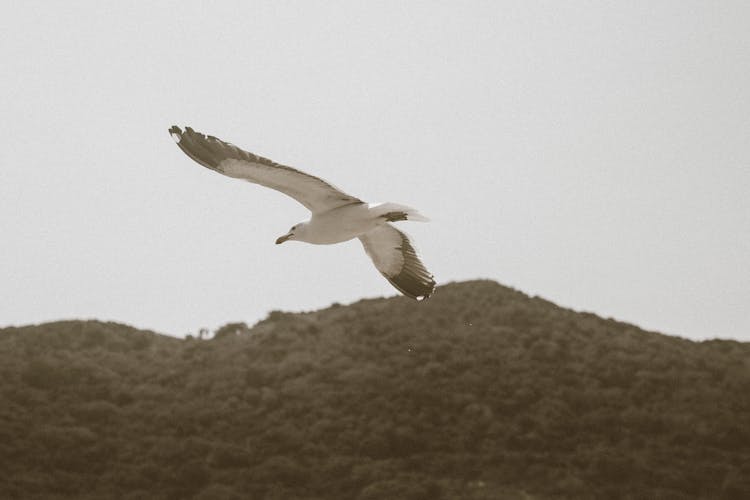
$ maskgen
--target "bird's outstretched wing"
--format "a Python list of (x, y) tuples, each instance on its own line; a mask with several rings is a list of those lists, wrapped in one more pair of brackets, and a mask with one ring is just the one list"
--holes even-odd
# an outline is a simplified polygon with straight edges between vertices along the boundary
[(375, 266), (392, 285), (405, 295), (418, 300), (426, 299), (433, 293), (436, 283), (432, 274), (427, 271), (417, 254), (407, 235), (385, 223), (359, 237), (367, 254), (372, 260)]
[(295, 199), (314, 213), (319, 213), (350, 204), (364, 203), (357, 198), (349, 195), (322, 179), (243, 150), (232, 144), (223, 141), (215, 137), (205, 135), (187, 127), (184, 132), (178, 126), (173, 126), (168, 130), (178, 146), (191, 158), (203, 166), (228, 176), (245, 180), (277, 190)]

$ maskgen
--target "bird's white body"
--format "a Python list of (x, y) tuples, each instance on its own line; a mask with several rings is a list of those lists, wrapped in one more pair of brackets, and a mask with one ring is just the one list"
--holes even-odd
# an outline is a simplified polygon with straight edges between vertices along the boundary
[(356, 204), (335, 208), (326, 212), (312, 215), (311, 219), (303, 225), (306, 230), (293, 239), (309, 243), (323, 245), (339, 243), (356, 238), (372, 230), (379, 224), (385, 223), (384, 219), (378, 219), (371, 207), (366, 204)]
[(427, 220), (410, 207), (393, 203), (384, 203), (382, 204), (353, 204), (335, 208), (321, 213), (314, 213), (309, 221), (299, 223), (295, 227), (293, 240), (322, 245), (334, 244), (360, 237), (379, 226), (389, 224), (384, 215), (398, 211), (404, 214), (404, 220)]

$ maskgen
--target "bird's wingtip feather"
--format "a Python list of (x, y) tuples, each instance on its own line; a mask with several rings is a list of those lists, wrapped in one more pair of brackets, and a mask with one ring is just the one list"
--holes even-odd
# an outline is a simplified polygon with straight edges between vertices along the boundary
[(177, 126), (173, 125), (169, 130), (169, 132), (171, 136), (176, 143), (179, 143), (182, 137), (182, 130)]

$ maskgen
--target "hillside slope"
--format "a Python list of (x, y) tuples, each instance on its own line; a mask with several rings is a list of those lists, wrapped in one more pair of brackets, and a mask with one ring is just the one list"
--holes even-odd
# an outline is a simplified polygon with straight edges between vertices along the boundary
[(229, 324), (212, 340), (176, 339), (111, 323), (71, 321), (0, 330), (0, 498), (160, 498), (345, 499), (750, 498), (750, 345), (731, 341), (694, 342), (644, 331), (627, 324), (567, 310), (486, 280), (443, 285), (430, 300), (420, 304), (401, 297), (363, 301), (304, 314), (274, 313), (253, 328)]

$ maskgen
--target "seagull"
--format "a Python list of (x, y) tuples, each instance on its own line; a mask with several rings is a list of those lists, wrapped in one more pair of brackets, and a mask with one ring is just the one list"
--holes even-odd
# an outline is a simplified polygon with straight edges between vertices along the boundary
[(243, 150), (232, 144), (186, 127), (184, 131), (173, 125), (169, 130), (171, 136), (185, 154), (203, 166), (230, 177), (241, 179), (276, 190), (293, 198), (312, 212), (310, 219), (293, 225), (288, 232), (277, 239), (276, 245), (288, 241), (297, 241), (322, 245), (334, 244), (358, 238), (377, 269), (390, 283), (404, 295), (417, 300), (426, 299), (433, 294), (436, 284), (433, 275), (425, 268), (408, 236), (394, 227), (391, 223), (399, 221), (429, 221), (412, 207), (394, 203), (369, 204), (342, 191), (323, 179)]

